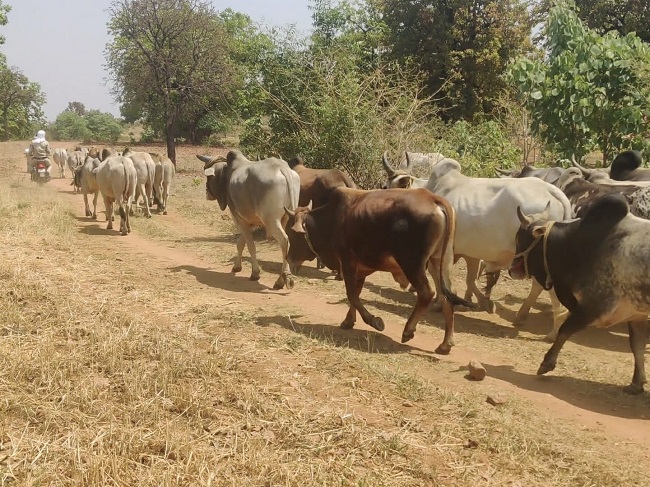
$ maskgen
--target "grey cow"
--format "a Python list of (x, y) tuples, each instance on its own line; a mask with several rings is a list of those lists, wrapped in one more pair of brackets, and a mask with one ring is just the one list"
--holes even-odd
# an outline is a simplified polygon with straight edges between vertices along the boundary
[(644, 358), (648, 332), (647, 323), (650, 312), (650, 249), (647, 244), (650, 240), (650, 222), (631, 215), (623, 195), (607, 195), (600, 198), (589, 207), (582, 219), (568, 222), (554, 222), (545, 211), (540, 214), (526, 214), (517, 208), (520, 225), (517, 235), (517, 253), (510, 266), (510, 274), (515, 280), (531, 276), (554, 287), (559, 300), (569, 310), (569, 316), (562, 323), (552, 346), (546, 354), (537, 373), (544, 374), (556, 368), (558, 355), (564, 344), (571, 335), (589, 326), (606, 327), (628, 321), (629, 338), (635, 364), (631, 384), (624, 389), (630, 393), (641, 393), (646, 380)]
[(274, 285), (274, 289), (293, 288), (294, 282), (287, 258), (289, 243), (285, 228), (288, 217), (285, 208), (292, 211), (297, 208), (300, 188), (300, 180), (298, 174), (291, 170), (287, 162), (281, 159), (271, 158), (253, 162), (247, 159), (240, 151), (232, 150), (225, 157), (212, 158), (207, 156), (197, 155), (199, 159), (205, 163), (204, 169), (207, 177), (206, 186), (206, 196), (208, 200), (217, 200), (222, 211), (228, 208), (241, 233), (237, 245), (237, 256), (231, 272), (239, 272), (242, 268), (242, 255), (245, 244), (251, 256), (252, 269), (251, 280), (258, 280), (260, 276), (260, 267), (256, 257), (256, 251), (252, 233), (252, 229), (257, 226), (264, 226), (266, 232), (274, 238), (280, 246), (283, 260), (281, 273)]
[[(85, 163), (76, 168), (74, 174), (74, 185), (79, 188), (84, 197), (85, 211), (85, 216), (97, 219), (97, 203), (99, 191), (99, 188), (97, 180), (97, 175), (94, 171), (102, 163), (98, 158), (86, 157)], [(89, 207), (88, 196), (89, 192), (93, 194), (93, 211), (91, 212)]]
[(113, 206), (115, 202), (118, 206), (120, 217), (120, 231), (122, 235), (126, 235), (131, 231), (129, 215), (130, 211), (135, 195), (135, 191), (137, 180), (137, 175), (133, 162), (130, 158), (121, 156), (113, 156), (102, 162), (93, 172), (96, 176), (98, 187), (102, 194), (104, 200), (106, 215), (107, 229), (112, 229), (114, 217)]

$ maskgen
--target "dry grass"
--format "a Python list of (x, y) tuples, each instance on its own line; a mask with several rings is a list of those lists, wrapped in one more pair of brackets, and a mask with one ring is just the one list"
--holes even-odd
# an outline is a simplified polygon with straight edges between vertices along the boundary
[[(222, 231), (230, 225), (217, 210), (199, 203), (202, 188), (179, 179), (171, 209), (182, 217), (134, 218), (136, 233), (151, 239), (152, 252), (130, 260), (120, 236), (91, 236), (79, 231), (78, 214), (64, 197), (49, 187), (37, 188), (14, 173), (11, 160), (0, 167), (0, 249), (2, 253), (0, 303), (0, 485), (35, 485), (402, 486), (563, 486), (648, 485), (650, 480), (639, 466), (645, 454), (638, 446), (615, 441), (535, 408), (528, 400), (515, 396), (498, 409), (484, 403), (488, 385), (467, 383), (456, 365), (400, 348), (387, 352), (381, 336), (373, 332), (346, 333), (332, 327), (310, 329), (295, 322), (299, 306), (288, 305), (265, 309), (242, 299), (235, 301), (157, 263), (155, 249), (158, 241), (174, 242), (199, 255), (215, 250), (214, 242), (184, 242), (183, 237)], [(327, 283), (318, 288), (340, 292), (340, 283)], [(230, 253), (235, 249), (231, 242), (219, 246)]]

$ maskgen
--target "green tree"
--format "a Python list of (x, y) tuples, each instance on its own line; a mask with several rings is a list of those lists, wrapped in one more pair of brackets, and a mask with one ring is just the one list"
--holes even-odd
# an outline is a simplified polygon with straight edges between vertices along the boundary
[(192, 113), (205, 104), (207, 99), (228, 91), (230, 84), (230, 66), (228, 60), (227, 38), (220, 23), (215, 21), (216, 15), (210, 2), (199, 0), (113, 0), (109, 10), (110, 20), (107, 28), (113, 39), (106, 48), (107, 64), (114, 82), (116, 99), (124, 106), (137, 107), (149, 124), (165, 134), (168, 156), (174, 163), (176, 158), (175, 141), (179, 123), (187, 113)]
[(91, 110), (86, 112), (83, 118), (86, 120), (88, 129), (92, 135), (92, 140), (98, 142), (108, 142), (112, 144), (115, 144), (122, 132), (123, 126), (114, 116), (108, 113), (104, 113), (98, 110)]
[(5, 141), (14, 138), (22, 138), (30, 133), (34, 124), (43, 121), (42, 106), (45, 102), (45, 97), (41, 91), (39, 84), (30, 82), (28, 78), (17, 69), (7, 66), (0, 61), (0, 115), (3, 127), (3, 137)]
[(68, 108), (67, 106), (66, 111), (70, 111), (76, 113), (81, 116), (84, 116), (86, 113), (86, 109), (84, 104), (80, 102), (76, 101), (73, 101), (68, 103)]
[(512, 58), (530, 51), (531, 47), (530, 38), (532, 20), (525, 0), (384, 0), (383, 13), (389, 32), (389, 41), (394, 58), (402, 63), (412, 62), (428, 74), (428, 95), (445, 96), (439, 103), (446, 108), (446, 118), (472, 120), (477, 113), (493, 114), (498, 106), (498, 101), (508, 89), (502, 75)]
[(60, 140), (69, 140), (90, 141), (92, 138), (92, 134), (88, 126), (87, 120), (76, 112), (66, 110), (59, 114), (50, 128), (53, 133), (53, 138)]
[[(11, 6), (3, 4), (2, 0), (0, 0), (0, 26), (5, 26), (8, 22), (8, 14), (11, 10)], [(3, 35), (0, 35), (0, 45), (4, 44), (6, 39)], [(4, 55), (0, 53), (0, 58), (4, 61)]]
[(650, 63), (650, 49), (632, 33), (622, 38), (613, 30), (602, 36), (584, 26), (572, 8), (565, 4), (551, 9), (544, 34), (547, 40), (548, 60), (535, 60), (520, 58), (511, 66), (510, 75), (531, 114), (533, 131), (542, 137), (544, 141), (553, 146), (565, 157), (571, 154), (582, 155), (597, 146), (603, 153), (603, 161), (607, 161), (615, 150), (627, 148), (642, 148), (650, 107), (648, 101), (648, 75)]
[[(586, 26), (594, 30), (601, 35), (611, 31), (617, 31), (622, 37), (633, 32), (644, 42), (650, 43), (650, 3), (645, 0), (573, 0), (578, 17), (584, 22)], [(540, 0), (535, 7), (535, 11), (541, 22), (545, 21), (550, 8), (558, 2), (551, 0)]]

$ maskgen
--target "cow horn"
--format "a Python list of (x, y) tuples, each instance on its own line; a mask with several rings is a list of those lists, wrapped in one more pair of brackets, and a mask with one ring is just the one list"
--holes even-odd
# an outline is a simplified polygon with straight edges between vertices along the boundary
[(203, 162), (204, 162), (204, 170), (208, 169), (218, 162), (219, 162), (219, 158), (216, 158), (205, 155), (196, 155), (197, 158)]
[(407, 162), (406, 169), (410, 172), (412, 167), (413, 161), (410, 159), (408, 151), (405, 151), (405, 157)]
[(510, 171), (504, 169), (498, 168), (500, 167), (496, 167), (494, 168), (497, 173), (498, 174), (502, 176), (511, 176)]
[(295, 211), (294, 211), (290, 209), (285, 206), (284, 209), (286, 214), (290, 216), (291, 217), (295, 217)]
[(595, 173), (595, 170), (588, 169), (581, 166), (577, 161), (575, 157), (575, 154), (572, 154), (571, 160), (574, 167), (577, 167), (582, 172), (584, 177), (587, 178), (591, 176), (591, 175)]
[(396, 174), (395, 170), (391, 167), (389, 163), (388, 164), (387, 153), (389, 151), (385, 151), (382, 156), (382, 161), (384, 168), (386, 171), (389, 177), (394, 177)]

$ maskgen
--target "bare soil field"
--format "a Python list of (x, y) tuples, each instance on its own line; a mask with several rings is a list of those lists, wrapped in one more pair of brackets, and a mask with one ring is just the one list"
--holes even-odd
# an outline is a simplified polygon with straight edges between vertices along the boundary
[[(502, 278), (495, 289), (496, 313), (457, 312), (456, 345), (447, 357), (432, 353), (442, 338), (442, 316), (430, 309), (411, 343), (400, 344), (401, 331), (414, 303), (414, 295), (401, 291), (388, 275), (376, 274), (369, 278), (361, 297), (386, 320), (386, 330), (381, 334), (359, 322), (353, 331), (338, 329), (347, 309), (343, 284), (307, 262), (293, 290), (271, 290), (280, 268), (280, 250), (261, 233), (256, 245), (263, 272), (260, 282), (249, 281), (250, 262), (245, 259), (242, 273), (231, 274), (236, 237), (230, 216), (205, 199), (204, 175), (196, 153), (220, 153), (215, 149), (180, 146), (168, 215), (134, 216), (132, 233), (125, 237), (107, 227), (100, 196), (98, 221), (84, 217), (83, 196), (71, 194), (70, 179), (55, 179), (40, 188), (24, 172), (26, 142), (0, 143), (0, 228), (0, 485), (195, 486), (650, 486), (650, 399), (647, 393), (630, 397), (621, 390), (631, 379), (633, 362), (625, 327), (585, 330), (566, 344), (554, 373), (541, 377), (534, 375), (549, 345), (541, 340), (551, 327), (550, 301), (545, 293), (521, 329), (510, 324), (530, 285)], [(488, 370), (485, 381), (467, 380), (468, 361), (480, 360)], [(464, 292), (464, 269), (458, 265), (454, 275), (456, 291)], [(485, 399), (498, 392), (507, 402), (494, 407)], [(164, 146), (150, 146), (137, 149), (164, 152)]]

